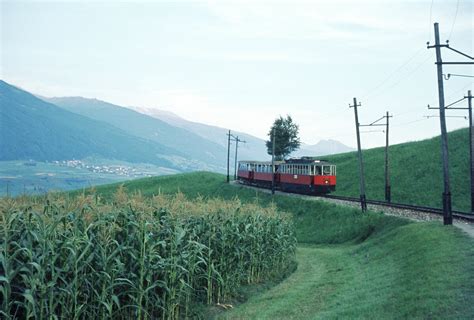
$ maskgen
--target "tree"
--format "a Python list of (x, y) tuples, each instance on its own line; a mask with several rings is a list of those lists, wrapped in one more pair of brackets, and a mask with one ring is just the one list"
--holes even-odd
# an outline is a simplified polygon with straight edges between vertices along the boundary
[(268, 134), (270, 139), (266, 142), (267, 152), (270, 156), (272, 154), (273, 140), (273, 130), (275, 130), (275, 160), (282, 160), (292, 152), (298, 149), (300, 145), (300, 140), (298, 134), (299, 129), (298, 125), (294, 123), (291, 117), (288, 114), (286, 118), (280, 117), (275, 120)]

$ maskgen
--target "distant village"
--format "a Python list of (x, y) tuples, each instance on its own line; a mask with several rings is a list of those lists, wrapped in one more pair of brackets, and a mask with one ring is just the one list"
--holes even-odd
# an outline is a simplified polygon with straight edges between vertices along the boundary
[(88, 170), (94, 173), (102, 173), (111, 174), (129, 177), (150, 177), (154, 175), (152, 172), (144, 172), (136, 168), (123, 165), (96, 165), (88, 164), (80, 160), (63, 160), (61, 161), (53, 161), (52, 163), (60, 166), (84, 169)]

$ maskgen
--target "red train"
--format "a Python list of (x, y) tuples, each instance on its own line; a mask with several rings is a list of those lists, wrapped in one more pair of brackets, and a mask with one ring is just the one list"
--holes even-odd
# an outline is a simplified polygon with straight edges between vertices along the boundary
[[(284, 161), (275, 161), (275, 172), (274, 174), (275, 188), (286, 192), (290, 192), (308, 194), (316, 194), (329, 193), (336, 190), (336, 166), (324, 160), (319, 160), (312, 157), (302, 157), (300, 158), (294, 158)], [(272, 180), (272, 166), (271, 162), (248, 161), (239, 161), (238, 174), (238, 179), (240, 183), (258, 186), (260, 187), (271, 188)]]

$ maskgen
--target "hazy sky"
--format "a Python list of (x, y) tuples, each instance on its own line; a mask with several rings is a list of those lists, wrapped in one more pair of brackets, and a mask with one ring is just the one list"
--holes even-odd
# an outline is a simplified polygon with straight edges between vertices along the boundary
[[(99, 99), (122, 105), (158, 108), (171, 111), (187, 119), (242, 131), (264, 138), (276, 116), (290, 114), (299, 125), (302, 141), (313, 144), (322, 139), (336, 139), (350, 146), (356, 146), (353, 109), (347, 108), (355, 96), (362, 102), (359, 117), (362, 124), (371, 122), (383, 116), (387, 110), (392, 114), (391, 141), (397, 143), (439, 135), (439, 118), (424, 118), (438, 112), (426, 109), (427, 104), (438, 106), (435, 49), (426, 50), (426, 41), (433, 41), (433, 22), (439, 22), (442, 42), (449, 38), (452, 47), (473, 55), (473, 0), (431, 1), (225, 1), (1, 1), (1, 49), (0, 78), (32, 92), (46, 96), (81, 96)], [(447, 103), (459, 99), (473, 86), (474, 78), (454, 77), (445, 82)], [(363, 148), (383, 145), (385, 141), (382, 131), (362, 134)], [(445, 67), (445, 73), (473, 75), (473, 67), (466, 65)], [(462, 118), (448, 118), (448, 130), (468, 126), (468, 121)], [(444, 49), (443, 58), (447, 61), (464, 60)], [(467, 111), (450, 111), (448, 115), (467, 115)]]

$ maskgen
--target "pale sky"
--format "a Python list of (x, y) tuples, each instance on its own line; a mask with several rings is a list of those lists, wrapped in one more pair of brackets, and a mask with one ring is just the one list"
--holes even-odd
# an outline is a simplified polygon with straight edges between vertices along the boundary
[[(301, 140), (312, 145), (322, 139), (336, 139), (352, 147), (356, 145), (353, 109), (347, 108), (355, 96), (362, 104), (359, 114), (360, 124), (367, 124), (381, 117), (388, 111), (393, 114), (390, 141), (395, 144), (439, 135), (439, 118), (424, 118), (438, 112), (426, 109), (426, 105), (438, 106), (435, 51), (426, 49), (426, 41), (433, 41), (433, 22), (440, 22), (441, 42), (449, 39), (452, 47), (474, 56), (473, 0), (385, 1), (176, 1), (1, 1), (1, 43), (0, 78), (31, 92), (45, 96), (80, 96), (99, 99), (125, 106), (151, 107), (171, 111), (186, 119), (246, 132), (264, 139), (276, 116), (290, 114), (299, 126)], [(474, 78), (454, 77), (445, 82), (446, 104), (464, 97), (468, 89), (473, 90)], [(362, 147), (366, 148), (385, 145), (384, 132), (371, 132), (362, 134)], [(445, 66), (444, 73), (474, 75), (473, 66)], [(468, 126), (465, 118), (448, 118), (448, 130)], [(443, 48), (443, 61), (467, 61)], [(449, 111), (450, 116), (466, 116), (468, 111)]]

